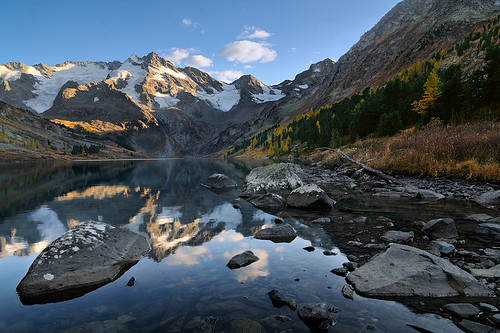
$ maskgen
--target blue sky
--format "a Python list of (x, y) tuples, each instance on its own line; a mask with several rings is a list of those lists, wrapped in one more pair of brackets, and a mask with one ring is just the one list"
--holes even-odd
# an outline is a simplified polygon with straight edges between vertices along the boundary
[(243, 74), (251, 74), (266, 84), (275, 84), (294, 77), (314, 63), (329, 58), (336, 60), (358, 41), (362, 34), (374, 26), (399, 0), (292, 0), (282, 1), (270, 0), (262, 1), (214, 0), (210, 1), (174, 0), (113, 1), (77, 0), (53, 1), (1, 0), (2, 16), (0, 23), (0, 63), (19, 61), (29, 65), (40, 63), (54, 65), (68, 60), (81, 61), (123, 61), (133, 54), (141, 57), (153, 51), (169, 59), (180, 67), (191, 65), (209, 73), (216, 78), (231, 81)]

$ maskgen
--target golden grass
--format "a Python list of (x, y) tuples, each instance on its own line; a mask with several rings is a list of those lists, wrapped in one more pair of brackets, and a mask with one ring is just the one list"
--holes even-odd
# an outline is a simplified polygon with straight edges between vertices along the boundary
[(393, 173), (409, 173), (436, 177), (443, 176), (453, 178), (460, 178), (485, 181), (500, 181), (500, 123), (488, 121), (443, 128), (438, 122), (433, 122), (421, 130), (410, 129), (390, 138), (366, 140), (355, 144), (356, 151), (352, 157), (371, 166)]

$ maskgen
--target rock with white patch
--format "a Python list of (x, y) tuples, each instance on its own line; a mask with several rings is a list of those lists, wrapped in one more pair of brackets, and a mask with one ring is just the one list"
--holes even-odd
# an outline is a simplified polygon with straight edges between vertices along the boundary
[(225, 175), (216, 173), (217, 174), (213, 174), (205, 179), (201, 184), (201, 186), (214, 190), (217, 190), (222, 191), (231, 189), (237, 186), (237, 184), (231, 179)]
[(245, 182), (245, 189), (242, 195), (244, 197), (250, 197), (257, 195), (264, 194), (268, 192), (283, 194), (299, 187), (303, 185), (303, 181), (299, 175), (302, 171), (301, 166), (291, 163), (278, 163), (272, 165), (254, 168), (247, 176)]
[(92, 221), (85, 221), (69, 230), (46, 247), (38, 256), (32, 264), (27, 273), (17, 287), (17, 291), (23, 304), (38, 304), (61, 301), (74, 298), (96, 289), (120, 277), (124, 272), (137, 263), (142, 256), (149, 251), (150, 247), (146, 239), (141, 235), (100, 222)]

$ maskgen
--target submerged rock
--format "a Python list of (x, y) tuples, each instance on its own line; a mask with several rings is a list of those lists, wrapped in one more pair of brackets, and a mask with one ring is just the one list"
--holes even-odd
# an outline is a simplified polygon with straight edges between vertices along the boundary
[(394, 230), (392, 230), (383, 234), (380, 238), (381, 240), (385, 242), (402, 243), (408, 243), (412, 242), (414, 237), (414, 231), (406, 232)]
[(428, 222), (426, 224), (421, 230), (423, 234), (428, 236), (433, 239), (446, 239), (458, 237), (455, 221), (451, 218), (438, 218), (440, 219), (435, 219)]
[(69, 230), (46, 247), (35, 260), (22, 280), (17, 287), (17, 291), (23, 304), (35, 304), (61, 301), (78, 297), (118, 278), (127, 270), (138, 262), (141, 257), (150, 250), (148, 242), (143, 236), (124, 229), (120, 229), (101, 222), (85, 221)]
[(251, 251), (246, 251), (242, 253), (237, 255), (236, 255), (230, 259), (226, 266), (230, 268), (231, 269), (240, 268), (249, 265), (254, 262), (258, 261), (260, 259)]
[(244, 319), (235, 319), (231, 321), (230, 326), (230, 332), (233, 333), (244, 333), (242, 332), (249, 333), (264, 333), (265, 331), (264, 327), (254, 320), (246, 318), (242, 318)]
[(292, 191), (287, 198), (287, 205), (298, 208), (315, 209), (330, 209), (337, 203), (332, 199), (318, 186), (314, 184), (309, 184), (300, 187)]
[(407, 245), (391, 244), (386, 251), (375, 256), (368, 262), (347, 276), (347, 280), (354, 285), (355, 290), (362, 295), (372, 297), (403, 297), (410, 296), (433, 297), (460, 296), (468, 296), (495, 297), (493, 291), (483, 284), (477, 281), (472, 275), (452, 264), (447, 260), (433, 255), (428, 252)]
[(206, 178), (200, 185), (209, 189), (222, 191), (224, 190), (228, 190), (236, 187), (237, 185), (234, 181), (225, 175), (223, 174), (218, 174), (216, 173)]
[(256, 233), (254, 237), (257, 239), (270, 240), (276, 243), (283, 242), (290, 242), (294, 240), (297, 236), (296, 232), (293, 227), (288, 224), (282, 224), (269, 228), (263, 229)]
[(247, 176), (245, 182), (245, 189), (242, 196), (253, 196), (257, 194), (264, 194), (268, 192), (279, 193), (291, 191), (303, 185), (303, 182), (298, 174), (302, 172), (301, 166), (291, 163), (278, 163), (272, 165), (254, 168)]
[(274, 307), (279, 308), (284, 306), (287, 305), (288, 301), (288, 299), (282, 294), (278, 291), (274, 289), (267, 293), (270, 298), (272, 303)]
[(336, 311), (335, 307), (330, 307), (325, 303), (313, 303), (309, 304), (306, 304), (300, 307), (298, 311), (298, 315), (301, 320), (309, 327), (311, 331), (319, 331), (328, 330), (329, 327), (334, 325), (336, 321), (333, 316)]
[(205, 317), (201, 320), (199, 325), (198, 330), (201, 333), (215, 333), (217, 318), (210, 316), (209, 317)]
[(471, 304), (467, 303), (451, 303), (443, 306), (444, 309), (449, 312), (453, 314), (462, 318), (468, 318), (477, 316), (480, 312), (478, 308)]

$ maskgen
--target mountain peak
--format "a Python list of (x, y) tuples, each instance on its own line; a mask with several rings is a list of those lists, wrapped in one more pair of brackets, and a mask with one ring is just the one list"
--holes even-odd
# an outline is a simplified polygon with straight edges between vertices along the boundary
[(251, 75), (243, 75), (238, 79), (231, 83), (233, 85), (240, 89), (244, 86), (257, 87), (263, 87), (267, 86), (253, 76)]

